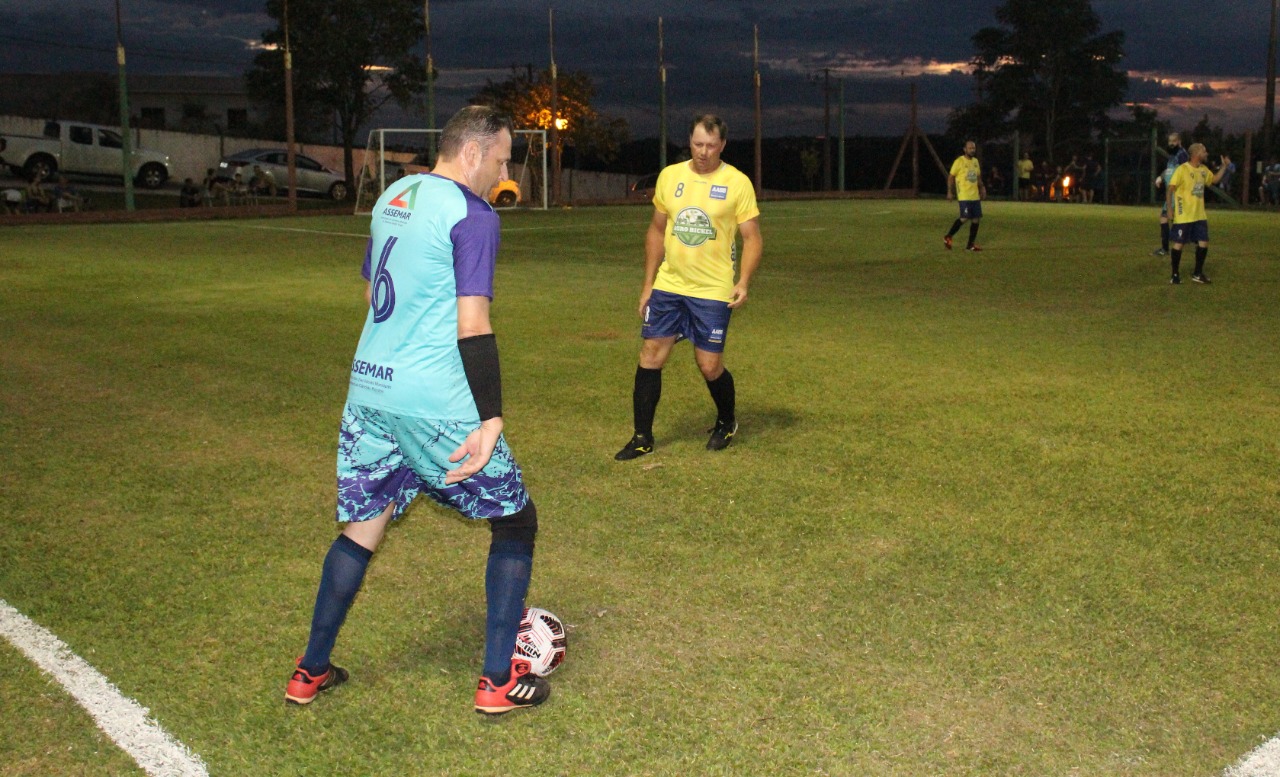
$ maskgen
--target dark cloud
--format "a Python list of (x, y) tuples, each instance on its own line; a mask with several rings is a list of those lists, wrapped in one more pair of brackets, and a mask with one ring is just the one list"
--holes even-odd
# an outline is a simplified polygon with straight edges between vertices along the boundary
[[(655, 135), (658, 126), (657, 19), (662, 15), (668, 71), (667, 96), (673, 126), (695, 110), (718, 110), (736, 126), (749, 126), (752, 112), (752, 31), (758, 26), (767, 134), (819, 134), (825, 117), (822, 87), (815, 80), (824, 68), (843, 83), (849, 132), (898, 132), (906, 126), (911, 79), (918, 85), (921, 123), (932, 132), (943, 128), (948, 111), (971, 100), (971, 81), (964, 72), (976, 30), (995, 24), (994, 12), (1002, 0), (790, 0), (784, 4), (775, 0), (637, 0), (606, 4), (595, 0), (555, 0), (556, 59), (560, 70), (587, 71), (596, 83), (598, 108), (629, 121), (634, 136)], [(1093, 0), (1104, 31), (1119, 29), (1126, 33), (1126, 67), (1132, 71), (1130, 100), (1168, 105), (1209, 96), (1257, 101), (1252, 86), (1233, 86), (1232, 79), (1260, 78), (1265, 69), (1267, 3), (1221, 0), (1209, 8), (1190, 0)], [(263, 0), (122, 0), (131, 71), (155, 73), (242, 73), (255, 53), (250, 44), (274, 23), (265, 13)], [(432, 3), (433, 53), (442, 77), (438, 102), (441, 114), (460, 107), (487, 78), (502, 80), (515, 68), (548, 66), (548, 0), (436, 0)], [(111, 4), (102, 0), (29, 1), (0, 8), (0, 71), (113, 70), (115, 25)]]

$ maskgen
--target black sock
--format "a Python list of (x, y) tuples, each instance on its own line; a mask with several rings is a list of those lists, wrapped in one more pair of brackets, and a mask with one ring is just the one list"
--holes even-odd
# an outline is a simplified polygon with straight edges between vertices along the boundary
[(1179, 275), (1179, 269), (1182, 253), (1182, 249), (1178, 248), (1175, 248), (1170, 251), (1172, 275)]
[(1203, 269), (1208, 250), (1208, 246), (1197, 246), (1195, 256), (1195, 266), (1194, 275), (1200, 275), (1203, 273)]
[(735, 385), (731, 374), (726, 368), (719, 377), (713, 381), (706, 381), (706, 384), (716, 406), (717, 410), (718, 421), (731, 425), (735, 421), (736, 399)]
[(947, 234), (947, 237), (951, 237), (955, 235), (959, 230), (962, 224), (962, 219), (956, 219), (952, 226)]
[(1169, 246), (1170, 228), (1168, 223), (1166, 222), (1160, 224), (1161, 230), (1161, 242), (1162, 250), (1169, 251)]
[(341, 533), (332, 544), (323, 564), (321, 580), (316, 599), (309, 643), (300, 665), (314, 676), (328, 670), (330, 654), (347, 613), (361, 586), (372, 552)]
[(970, 222), (970, 227), (968, 243), (968, 247), (973, 247), (975, 244), (976, 238), (979, 228), (979, 222), (975, 221)]
[(633, 398), (633, 409), (634, 431), (652, 439), (654, 418), (661, 394), (662, 369), (648, 369), (637, 366), (634, 383)]

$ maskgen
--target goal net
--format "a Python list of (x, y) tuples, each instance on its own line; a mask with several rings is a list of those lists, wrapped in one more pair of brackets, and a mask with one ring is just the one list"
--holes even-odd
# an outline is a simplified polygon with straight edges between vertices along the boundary
[[(370, 214), (373, 206), (386, 188), (405, 175), (429, 172), (436, 156), (441, 130), (421, 129), (379, 128), (370, 131), (364, 152), (354, 161), (358, 170), (356, 192), (355, 215)], [(513, 137), (512, 161), (508, 166), (510, 179), (502, 181), (489, 192), (476, 192), (498, 208), (548, 209), (548, 189), (546, 132), (542, 130), (516, 130)]]

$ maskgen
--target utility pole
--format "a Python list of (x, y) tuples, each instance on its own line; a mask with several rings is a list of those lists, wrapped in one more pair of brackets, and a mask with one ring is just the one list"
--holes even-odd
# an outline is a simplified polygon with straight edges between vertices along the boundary
[(658, 19), (658, 56), (660, 87), (660, 127), (659, 150), (659, 171), (667, 166), (667, 112), (666, 89), (666, 72), (664, 56), (663, 23), (661, 15)]
[(1280, 0), (1271, 0), (1270, 31), (1267, 58), (1265, 110), (1263, 129), (1263, 148), (1265, 157), (1270, 159), (1274, 152), (1273, 144), (1273, 137), (1275, 106), (1276, 60), (1277, 38), (1277, 17)]
[(558, 98), (558, 76), (554, 53), (554, 9), (549, 9), (549, 37), (551, 88), (551, 114), (552, 182), (551, 195), (553, 203), (560, 204), (561, 182), (561, 161), (559, 127)]
[(839, 109), (839, 142), (837, 159), (838, 167), (838, 191), (845, 192), (845, 169), (846, 165), (845, 130), (844, 79), (838, 79)]
[[(431, 36), (431, 27), (429, 11), (429, 0), (424, 0), (424, 13), (426, 60), (427, 94), (426, 112), (427, 126), (428, 130), (436, 130), (436, 117), (434, 101), (434, 64), (432, 55)], [(428, 155), (427, 162), (429, 166), (434, 167), (437, 153), (437, 136), (435, 132), (428, 132)]]
[(288, 199), (290, 210), (297, 211), (297, 182), (294, 103), (288, 9), (288, 0), (284, 0), (283, 7), (285, 102)]
[(831, 131), (830, 88), (830, 68), (823, 68), (824, 109), (825, 115), (823, 150), (824, 158), (824, 181), (823, 185), (824, 191), (830, 191), (832, 187), (832, 175), (830, 139)]
[(132, 169), (132, 147), (127, 90), (125, 49), (122, 40), (122, 32), (120, 0), (115, 0), (117, 43), (117, 55), (119, 78), (119, 103), (121, 126), (122, 152), (122, 163), (126, 211), (135, 211), (134, 191)]
[(761, 92), (761, 77), (759, 67), (759, 56), (758, 25), (753, 25), (753, 60), (754, 82), (754, 185), (757, 198), (763, 200), (762, 173), (762, 115)]

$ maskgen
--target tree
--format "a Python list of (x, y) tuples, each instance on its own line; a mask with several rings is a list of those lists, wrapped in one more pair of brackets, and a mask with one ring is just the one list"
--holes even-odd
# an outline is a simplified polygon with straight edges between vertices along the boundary
[[(589, 167), (607, 165), (615, 160), (622, 145), (627, 142), (629, 133), (625, 120), (600, 114), (590, 105), (595, 91), (591, 78), (584, 72), (560, 72), (557, 82), (557, 113), (561, 120), (560, 139), (562, 147), (573, 147), (579, 163)], [(500, 82), (489, 81), (470, 101), (474, 104), (487, 104), (510, 114), (517, 129), (535, 129), (550, 130), (552, 122), (550, 70), (533, 73), (531, 69), (521, 71), (513, 69), (512, 77)]]
[(996, 10), (996, 20), (1003, 26), (983, 28), (972, 37), (977, 52), (973, 60), (976, 103), (951, 115), (954, 134), (974, 129), (1005, 134), (1011, 129), (1030, 134), (1034, 141), (1042, 143), (1051, 158), (1065, 146), (1090, 138), (1094, 129), (1104, 127), (1108, 110), (1121, 104), (1127, 88), (1127, 74), (1116, 67), (1123, 57), (1124, 34), (1120, 30), (1099, 35), (1101, 23), (1089, 0), (1008, 0)]
[[(411, 50), (418, 45), (424, 33), (423, 6), (418, 0), (292, 0), (289, 7), (294, 97), (300, 127), (313, 126), (334, 116), (344, 151), (344, 176), (354, 182), (353, 148), (358, 130), (390, 99), (407, 106), (413, 95), (423, 92), (426, 66)], [(246, 80), (249, 95), (271, 106), (283, 103), (283, 24), (262, 34), (268, 49), (258, 54)], [(283, 0), (267, 0), (265, 12), (279, 23), (283, 15)]]

